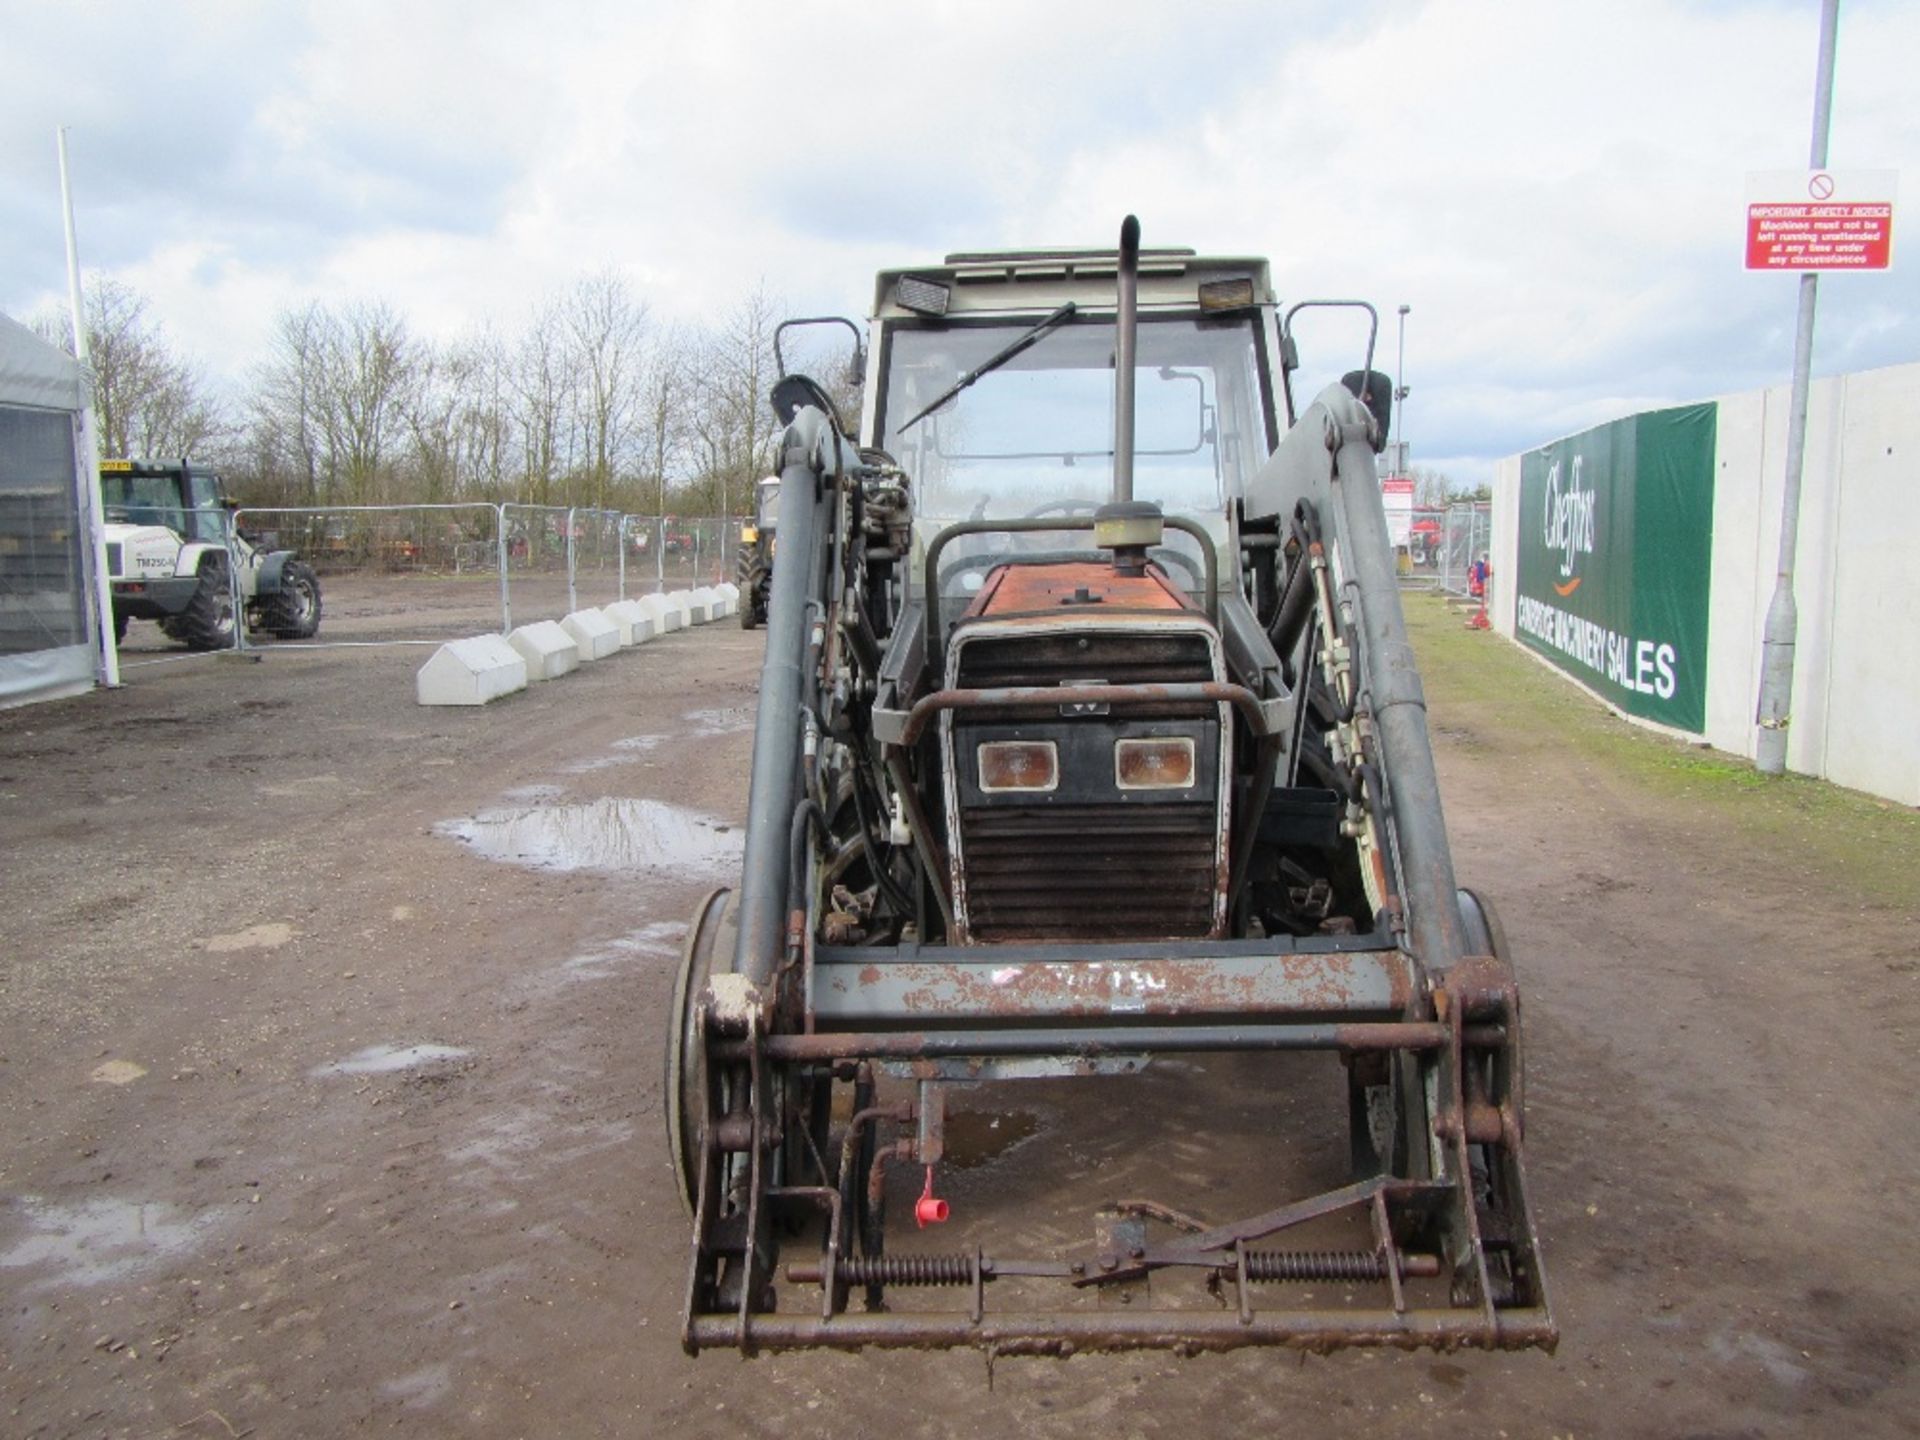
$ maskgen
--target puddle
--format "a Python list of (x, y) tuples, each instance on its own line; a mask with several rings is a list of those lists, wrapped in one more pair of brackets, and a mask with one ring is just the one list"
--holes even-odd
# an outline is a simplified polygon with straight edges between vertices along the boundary
[(382, 1393), (400, 1400), (406, 1408), (427, 1408), (441, 1400), (450, 1392), (452, 1384), (450, 1366), (443, 1362), (416, 1370), (382, 1385)]
[(1785, 1388), (1796, 1388), (1811, 1378), (1803, 1354), (1778, 1341), (1754, 1332), (1733, 1332), (1722, 1330), (1709, 1337), (1707, 1348), (1712, 1357), (1724, 1365), (1735, 1366), (1744, 1361), (1755, 1363), (1775, 1383)]
[(276, 949), (286, 944), (297, 935), (291, 925), (283, 922), (272, 922), (255, 925), (234, 933), (213, 936), (205, 941), (205, 948), (211, 953), (225, 953), (256, 949)]
[(463, 1048), (431, 1043), (420, 1043), (406, 1046), (377, 1045), (366, 1048), (345, 1059), (316, 1066), (308, 1073), (315, 1078), (340, 1074), (382, 1074), (399, 1072), (466, 1057), (470, 1052)]
[(437, 830), (466, 844), (487, 859), (549, 870), (661, 871), (702, 877), (739, 862), (743, 848), (742, 831), (714, 818), (657, 801), (607, 797), (586, 804), (517, 807), (487, 811), (469, 819), (445, 822)]
[(755, 707), (739, 706), (696, 710), (684, 713), (683, 718), (688, 724), (687, 734), (697, 739), (736, 733), (752, 729), (755, 723)]
[(967, 1170), (994, 1163), (1016, 1146), (1035, 1135), (1040, 1128), (1038, 1116), (1029, 1112), (986, 1113), (953, 1111), (946, 1116), (944, 1131), (945, 1147), (945, 1164), (959, 1170)]
[(140, 1202), (104, 1197), (69, 1206), (53, 1204), (32, 1196), (19, 1196), (13, 1213), (24, 1214), (28, 1234), (0, 1253), (0, 1268), (50, 1267), (54, 1273), (38, 1284), (42, 1287), (93, 1286), (122, 1279), (135, 1270), (190, 1248), (215, 1217), (204, 1213), (187, 1219), (173, 1206), (160, 1202)]
[(511, 802), (530, 805), (547, 803), (559, 800), (565, 793), (563, 787), (551, 784), (532, 784), (511, 789), (504, 792), (502, 798)]
[(595, 949), (573, 957), (564, 962), (562, 968), (572, 979), (600, 979), (622, 963), (635, 958), (672, 959), (678, 956), (687, 928), (686, 921), (661, 921), (651, 923), (624, 936), (618, 937)]
[(653, 750), (668, 737), (657, 734), (643, 734), (625, 738), (615, 742), (610, 753), (585, 758), (571, 762), (562, 767), (562, 772), (571, 775), (586, 774), (618, 766), (633, 764), (643, 755)]

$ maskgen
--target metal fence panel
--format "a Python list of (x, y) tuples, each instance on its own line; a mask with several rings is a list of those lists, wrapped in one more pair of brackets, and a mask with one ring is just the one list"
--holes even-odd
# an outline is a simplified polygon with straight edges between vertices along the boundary
[(1473, 562), (1487, 555), (1491, 547), (1491, 504), (1487, 502), (1459, 502), (1448, 507), (1444, 515), (1437, 562), (1439, 587), (1443, 592), (1465, 597), (1468, 592), (1470, 570)]
[[(233, 531), (259, 550), (289, 550), (313, 568), (322, 584), (321, 630), (312, 641), (271, 643), (328, 646), (435, 643), (599, 607), (630, 596), (715, 583), (731, 577), (741, 522), (733, 518), (653, 516), (577, 507), (472, 502), (440, 505), (257, 507), (232, 512), (186, 511), (138, 518), (228, 545), (235, 611), (246, 611), (238, 577), (240, 552)], [(148, 626), (131, 631), (124, 649), (132, 666), (187, 657), (190, 653)], [(266, 643), (236, 626), (235, 649)]]

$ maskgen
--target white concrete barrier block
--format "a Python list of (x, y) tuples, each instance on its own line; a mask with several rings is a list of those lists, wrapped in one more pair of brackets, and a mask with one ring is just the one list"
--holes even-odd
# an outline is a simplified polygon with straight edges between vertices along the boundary
[(729, 616), (737, 615), (739, 611), (740, 597), (739, 587), (731, 582), (724, 582), (712, 588), (721, 596), (724, 603), (722, 614)]
[(580, 664), (580, 648), (559, 622), (541, 621), (519, 627), (509, 634), (508, 641), (525, 661), (529, 680), (537, 682), (556, 678), (574, 670)]
[(653, 638), (656, 630), (656, 615), (652, 609), (634, 600), (615, 601), (604, 607), (602, 612), (619, 630), (621, 647), (629, 647), (644, 643)]
[(581, 662), (597, 661), (614, 653), (620, 648), (618, 627), (597, 609), (586, 609), (567, 614), (559, 624), (572, 637), (579, 649)]
[(528, 687), (528, 664), (506, 638), (495, 633), (444, 643), (417, 673), (417, 700), (422, 706), (484, 705), (488, 701)]
[(655, 635), (660, 635), (681, 627), (682, 623), (680, 605), (671, 597), (664, 594), (654, 594), (642, 597), (635, 603), (648, 609), (655, 619)]
[(686, 593), (686, 600), (693, 625), (704, 625), (718, 619), (724, 613), (719, 596), (711, 588), (699, 588)]
[(667, 593), (666, 599), (675, 606), (678, 617), (678, 628), (688, 628), (694, 623), (689, 594), (686, 590)]

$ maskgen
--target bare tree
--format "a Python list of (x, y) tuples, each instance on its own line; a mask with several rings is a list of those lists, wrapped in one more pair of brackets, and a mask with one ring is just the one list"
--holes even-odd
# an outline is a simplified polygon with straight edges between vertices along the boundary
[(326, 319), (319, 306), (311, 303), (301, 309), (285, 311), (277, 318), (268, 356), (254, 371), (248, 402), (252, 450), (259, 472), (256, 479), (284, 499), (312, 506), (322, 501), (323, 432), (319, 414), (323, 386), (321, 349)]
[(258, 436), (252, 450), (267, 457), (284, 478), (281, 488), (299, 494), (306, 504), (375, 504), (399, 489), (393, 470), (405, 435), (407, 406), (422, 352), (401, 317), (385, 304), (354, 305), (337, 312), (315, 303), (280, 315), (269, 360), (255, 373), (250, 409)]
[(569, 368), (576, 384), (575, 401), (585, 439), (586, 499), (593, 508), (607, 509), (615, 487), (616, 469), (629, 450), (641, 400), (639, 385), (647, 310), (634, 298), (617, 272), (607, 268), (579, 281), (559, 307), (571, 351)]
[[(148, 300), (137, 290), (108, 277), (90, 283), (82, 304), (94, 384), (96, 421), (103, 451), (109, 455), (183, 457), (197, 452), (223, 434), (224, 423), (203, 376), (175, 352), (162, 326), (148, 315)], [(44, 316), (34, 326), (45, 339), (71, 352), (71, 329), (57, 314)]]
[(669, 468), (686, 446), (689, 432), (689, 406), (693, 390), (692, 345), (684, 332), (676, 330), (656, 334), (647, 352), (640, 386), (646, 434), (647, 458), (644, 467), (642, 504), (652, 500), (657, 513), (666, 513)]
[(382, 497), (383, 468), (403, 419), (405, 399), (414, 380), (419, 347), (408, 333), (404, 320), (384, 303), (351, 305), (331, 327), (324, 371), (327, 381), (324, 412), (336, 463), (345, 480), (351, 504), (377, 503)]
[(1415, 484), (1414, 503), (1418, 508), (1431, 509), (1444, 508), (1452, 497), (1453, 483), (1445, 474), (1429, 467), (1415, 466), (1411, 472)]
[(780, 307), (759, 286), (739, 304), (722, 328), (705, 336), (694, 369), (694, 396), (688, 424), (696, 468), (688, 489), (701, 508), (722, 515), (769, 469), (778, 425), (766, 397), (775, 373), (771, 343)]
[(572, 462), (571, 405), (572, 377), (563, 321), (558, 306), (550, 302), (535, 311), (513, 354), (508, 380), (522, 468), (521, 495), (529, 503), (543, 505), (556, 503), (555, 485)]

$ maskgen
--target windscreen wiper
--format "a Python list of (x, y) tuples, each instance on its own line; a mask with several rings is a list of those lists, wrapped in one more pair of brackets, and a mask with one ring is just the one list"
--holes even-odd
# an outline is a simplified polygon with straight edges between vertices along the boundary
[(899, 427), (895, 434), (901, 434), (946, 404), (981, 378), (1013, 359), (1040, 339), (1044, 334), (1076, 313), (1077, 303), (1069, 301), (1050, 314), (975, 369), (965, 374), (946, 391)]

